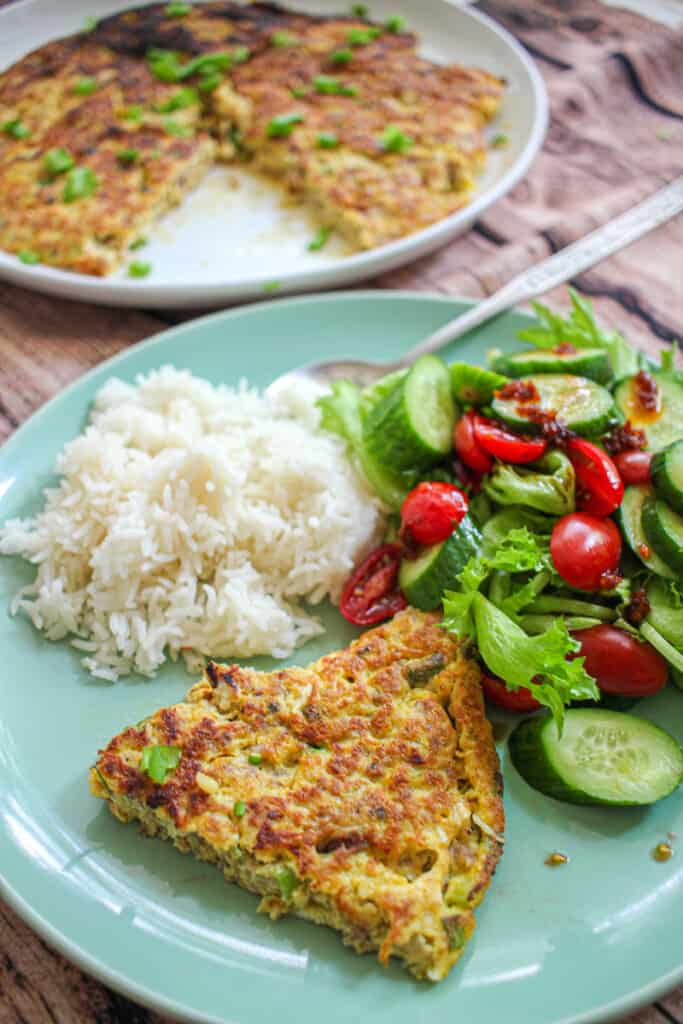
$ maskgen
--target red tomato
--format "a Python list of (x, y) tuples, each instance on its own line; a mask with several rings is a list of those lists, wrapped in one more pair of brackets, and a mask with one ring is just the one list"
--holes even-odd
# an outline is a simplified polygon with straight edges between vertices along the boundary
[(555, 567), (564, 580), (572, 586), (587, 590), (596, 590), (600, 588), (603, 574), (612, 573), (617, 569), (621, 553), (621, 538), (618, 529), (612, 520), (590, 516), (583, 513), (571, 513), (560, 518), (553, 528), (550, 541), (550, 553)]
[(474, 431), (474, 425), (476, 414), (470, 409), (457, 421), (454, 432), (454, 447), (459, 457), (465, 465), (479, 473), (487, 473), (492, 469), (493, 460), (487, 451), (483, 449), (476, 439)]
[(642, 697), (651, 695), (663, 688), (667, 680), (668, 671), (665, 659), (650, 645), (639, 641), (625, 630), (609, 625), (599, 625), (573, 634), (582, 646), (575, 656), (584, 656), (586, 671), (594, 677), (600, 690), (611, 695)]
[(530, 712), (541, 707), (540, 703), (536, 700), (527, 688), (521, 688), (515, 692), (508, 689), (502, 680), (497, 677), (482, 673), (482, 686), (485, 697), (491, 703), (510, 711), (519, 712)]
[(544, 453), (547, 447), (546, 441), (538, 438), (530, 439), (521, 437), (505, 429), (499, 424), (480, 415), (476, 415), (474, 419), (474, 435), (476, 440), (485, 451), (499, 459), (509, 463), (520, 464), (531, 462), (541, 457)]
[(624, 484), (614, 463), (607, 453), (592, 443), (582, 438), (571, 438), (567, 445), (567, 453), (575, 470), (579, 493), (577, 502), (580, 510), (590, 515), (603, 517), (612, 513), (622, 502), (624, 491)]
[(409, 529), (417, 542), (426, 545), (441, 543), (449, 537), (468, 511), (468, 498), (458, 487), (448, 483), (431, 481), (418, 484), (407, 496), (401, 508), (402, 524)]
[(406, 600), (397, 587), (397, 579), (402, 555), (402, 550), (399, 544), (384, 544), (373, 551), (354, 572), (344, 587), (340, 602), (340, 611), (347, 620), (357, 625), (369, 625), (391, 617), (406, 606)]
[(652, 456), (651, 452), (635, 450), (630, 450), (619, 453), (612, 458), (625, 485), (647, 483), (650, 479), (650, 467)]

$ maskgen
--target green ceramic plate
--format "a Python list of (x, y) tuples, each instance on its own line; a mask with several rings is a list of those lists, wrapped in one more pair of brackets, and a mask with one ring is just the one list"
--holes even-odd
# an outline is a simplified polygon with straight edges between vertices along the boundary
[[(47, 643), (21, 618), (11, 619), (6, 611), (12, 592), (31, 575), (22, 563), (0, 558), (0, 647), (3, 662), (0, 731), (0, 861), (5, 897), (53, 945), (108, 984), (151, 1006), (189, 1019), (254, 1024), (285, 1018), (304, 1024), (357, 1020), (411, 1024), (460, 1020), (489, 1024), (553, 1024), (606, 1019), (651, 999), (683, 978), (683, 874), (680, 857), (656, 864), (649, 852), (669, 831), (683, 833), (683, 798), (678, 793), (651, 809), (604, 810), (572, 808), (539, 796), (505, 763), (507, 838), (505, 856), (479, 915), (476, 937), (450, 978), (434, 987), (346, 950), (333, 932), (291, 919), (274, 924), (256, 912), (256, 899), (225, 883), (216, 871), (117, 823), (87, 789), (87, 769), (99, 747), (121, 727), (182, 696), (190, 680), (178, 667), (167, 667), (152, 681), (132, 680), (110, 685), (89, 679), (69, 645)], [(36, 509), (59, 448), (82, 428), (93, 393), (113, 373), (131, 381), (137, 373), (171, 362), (217, 382), (235, 382), (243, 375), (259, 386), (291, 367), (326, 356), (394, 357), (457, 313), (465, 304), (439, 298), (391, 293), (339, 294), (277, 302), (220, 314), (180, 326), (96, 369), (43, 408), (0, 451), (0, 519)], [(488, 346), (513, 347), (515, 331), (525, 320), (515, 312), (453, 345), (449, 356), (483, 363)], [(643, 703), (642, 712), (683, 737), (683, 694), (673, 690)], [(353, 631), (329, 608), (325, 638), (298, 651), (296, 661), (305, 662), (348, 641)], [(555, 849), (567, 853), (571, 862), (558, 870), (544, 867), (544, 857)]]

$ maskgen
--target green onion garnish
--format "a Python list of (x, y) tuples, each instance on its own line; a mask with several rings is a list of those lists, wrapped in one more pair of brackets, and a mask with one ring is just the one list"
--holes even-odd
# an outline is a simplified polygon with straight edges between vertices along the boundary
[[(128, 265), (127, 272), (130, 277), (139, 278), (148, 276), (151, 271), (152, 267), (151, 263), (142, 261), (133, 261)], [(176, 748), (166, 748), (169, 749), (178, 749)]]
[(289, 866), (283, 865), (278, 868), (276, 875), (276, 880), (280, 890), (281, 895), (284, 900), (289, 900), (294, 890), (299, 884), (299, 880), (293, 870)]
[(23, 249), (18, 252), (17, 255), (20, 261), (25, 264), (32, 265), (39, 263), (40, 261), (38, 254), (31, 250), (27, 249)]
[(189, 127), (182, 124), (172, 119), (166, 119), (164, 122), (164, 131), (168, 134), (180, 137), (191, 137), (193, 134), (193, 130)]
[(59, 147), (50, 150), (43, 156), (43, 164), (50, 177), (52, 178), (73, 168), (76, 162), (73, 157), (65, 148)]
[(263, 284), (262, 288), (264, 292), (275, 292), (281, 288), (281, 281), (271, 281)]
[(143, 115), (143, 107), (139, 104), (132, 104), (124, 110), (121, 116), (126, 120), (137, 122), (140, 121)]
[(240, 818), (244, 816), (246, 812), (246, 803), (242, 800), (237, 800), (234, 804), (233, 808), (233, 812), (236, 818)]
[(307, 94), (307, 89), (302, 86), (294, 86), (290, 88), (291, 95), (296, 98), (304, 98)]
[(315, 235), (308, 245), (308, 250), (312, 252), (321, 250), (327, 242), (332, 232), (332, 228), (328, 227), (321, 227)]
[(296, 37), (285, 31), (275, 31), (270, 39), (271, 46), (272, 45), (279, 48), (285, 48), (290, 47), (298, 43), (299, 40)]
[(191, 11), (191, 5), (187, 3), (178, 2), (168, 3), (164, 10), (165, 17), (175, 18), (184, 17)]
[(378, 37), (381, 33), (381, 29), (376, 27), (371, 27), (366, 29), (358, 28), (354, 28), (349, 31), (347, 35), (347, 43), (351, 46), (367, 45)]
[(211, 92), (221, 84), (222, 80), (222, 76), (220, 72), (211, 72), (213, 73), (201, 75), (198, 85), (198, 89), (203, 93), (207, 93)]
[(98, 85), (97, 79), (90, 77), (82, 77), (73, 87), (73, 93), (77, 95), (89, 95), (95, 91)]
[(123, 166), (129, 166), (136, 163), (139, 159), (140, 155), (139, 150), (132, 148), (126, 148), (119, 151), (116, 156), (117, 162)]
[(140, 237), (132, 242), (129, 247), (129, 250), (134, 251), (138, 250), (146, 245), (149, 240), (145, 237)]
[(490, 142), (491, 148), (503, 148), (507, 145), (509, 141), (509, 137), (504, 132), (499, 132), (492, 137)]
[(261, 764), (262, 759), (262, 755), (258, 752), (253, 752), (248, 755), (248, 760), (249, 764), (256, 766)]
[(174, 51), (161, 49), (153, 47), (148, 50), (146, 54), (147, 63), (152, 74), (162, 81), (169, 82), (173, 82), (178, 81), (181, 76), (182, 70), (179, 60), (178, 54)]
[(140, 762), (140, 770), (146, 773), (156, 784), (163, 784), (168, 774), (178, 766), (182, 753), (180, 747), (161, 745), (150, 745), (143, 749)]
[(250, 59), (251, 52), (247, 46), (239, 46), (232, 51), (232, 62), (235, 64), (239, 64), (244, 63)]
[(77, 166), (72, 168), (67, 172), (64, 188), (62, 194), (63, 201), (69, 203), (84, 198), (90, 197), (96, 190), (99, 184), (98, 179), (92, 169), (86, 166)]
[(94, 31), (97, 27), (99, 23), (99, 19), (91, 16), (85, 18), (83, 30), (85, 33)]
[(330, 62), (337, 65), (347, 65), (353, 58), (353, 51), (347, 48), (346, 48), (331, 52), (330, 58)]
[(278, 115), (268, 123), (266, 131), (267, 136), (272, 138), (279, 137), (289, 137), (293, 131), (294, 127), (304, 121), (304, 116), (298, 112), (291, 112)]
[(384, 130), (380, 141), (385, 152), (402, 153), (407, 152), (414, 144), (414, 139), (400, 130), (399, 128), (393, 125), (388, 125)]
[(333, 149), (339, 147), (339, 139), (334, 133), (325, 131), (318, 134), (316, 142), (318, 148), (327, 149)]
[(316, 92), (329, 95), (352, 96), (357, 95), (357, 87), (353, 85), (347, 85), (338, 79), (331, 76), (323, 75), (318, 75), (313, 80), (313, 85)]
[(171, 113), (194, 105), (198, 103), (198, 94), (196, 90), (189, 86), (184, 86), (166, 100), (155, 107), (158, 112), (165, 113)]
[(399, 15), (393, 15), (388, 18), (385, 23), (385, 27), (388, 31), (397, 33), (402, 31), (405, 26), (405, 18)]
[(363, 4), (353, 4), (351, 7), (351, 13), (355, 16), (361, 18), (367, 18), (369, 11), (367, 5)]
[(27, 128), (19, 118), (18, 118), (5, 122), (2, 126), (3, 133), (15, 139), (19, 139), (27, 137), (30, 133), (29, 129)]

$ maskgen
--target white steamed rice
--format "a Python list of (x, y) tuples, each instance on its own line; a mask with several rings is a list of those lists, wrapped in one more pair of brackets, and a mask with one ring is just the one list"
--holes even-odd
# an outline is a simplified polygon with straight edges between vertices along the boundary
[(346, 457), (343, 444), (320, 430), (313, 392), (288, 389), (262, 396), (242, 383), (238, 390), (212, 384), (168, 365), (138, 379), (134, 386), (112, 378), (97, 394), (88, 426), (57, 458), (60, 486), (45, 491), (45, 508), (35, 518), (10, 520), (0, 527), (0, 554), (22, 556), (38, 566), (36, 580), (17, 594), (11, 609), (24, 611), (50, 641), (68, 637), (84, 653), (83, 664), (93, 675), (111, 680), (132, 672), (152, 675), (166, 657), (183, 653), (193, 669), (203, 654), (222, 659), (267, 654), (280, 659), (323, 630), (318, 621), (302, 607), (303, 600), (315, 605), (328, 596), (335, 602), (354, 563), (377, 539), (382, 517), (380, 507)]

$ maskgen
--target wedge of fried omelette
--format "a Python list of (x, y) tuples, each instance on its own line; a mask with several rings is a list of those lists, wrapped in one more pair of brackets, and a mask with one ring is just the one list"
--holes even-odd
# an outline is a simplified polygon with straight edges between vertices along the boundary
[[(101, 751), (90, 775), (92, 793), (108, 801), (112, 813), (123, 821), (138, 820), (145, 834), (171, 840), (179, 849), (216, 864), (227, 878), (262, 896), (259, 908), (275, 918), (288, 912), (340, 930), (344, 942), (360, 953), (378, 949), (382, 963), (396, 955), (417, 977), (437, 981), (446, 976), (474, 929), (473, 910), (483, 897), (500, 856), (504, 822), (498, 760), (482, 702), (478, 667), (438, 624), (437, 616), (407, 609), (389, 623), (363, 634), (347, 648), (308, 666), (264, 673), (245, 668), (209, 663), (204, 678), (190, 690), (184, 702), (163, 709), (119, 734)], [(162, 783), (155, 783), (141, 766), (157, 746), (170, 747), (179, 761)]]
[[(160, 3), (103, 18), (91, 31), (53, 42), (27, 55), (0, 76), (0, 247), (13, 252), (27, 251), (42, 262), (98, 276), (112, 271), (154, 220), (183, 197), (215, 160), (241, 161), (281, 184), (290, 200), (308, 204), (325, 228), (337, 230), (354, 249), (367, 249), (414, 232), (458, 210), (468, 199), (487, 152), (482, 128), (499, 108), (504, 82), (484, 70), (437, 65), (417, 55), (417, 38), (395, 21), (379, 26), (358, 17), (312, 17), (265, 3), (242, 4), (222, 1), (189, 5)], [(87, 186), (76, 198), (65, 198), (65, 183), (75, 172)], [(73, 165), (56, 171), (47, 154), (64, 149)]]

